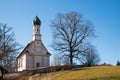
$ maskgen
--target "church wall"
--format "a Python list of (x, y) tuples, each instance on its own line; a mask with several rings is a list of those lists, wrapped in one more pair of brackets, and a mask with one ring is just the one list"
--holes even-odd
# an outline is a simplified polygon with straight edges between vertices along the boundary
[(47, 61), (49, 61), (49, 57), (45, 56), (41, 57), (43, 58), (43, 65), (44, 67), (48, 67), (49, 66), (49, 62)]
[(27, 56), (26, 60), (27, 58), (26, 62), (26, 66), (27, 68), (25, 69), (29, 70), (33, 70), (32, 69), (34, 66), (33, 61), (33, 57), (29, 55), (27, 55)]
[(37, 63), (39, 63), (39, 67), (42, 67), (42, 57), (40, 56), (34, 56), (35, 58), (35, 63), (34, 64), (37, 69)]
[[(49, 57), (47, 56), (43, 56), (45, 55), (41, 56), (40, 55), (38, 56), (34, 56), (35, 61), (34, 59), (35, 64), (34, 62), (35, 68), (37, 68), (44, 67), (48, 67), (49, 66), (49, 62), (47, 61), (49, 61)], [(40, 63), (38, 64), (41, 66), (37, 67), (37, 63)]]
[(44, 63), (45, 65), (43, 66), (47, 67), (47, 57), (44, 57)]
[(47, 57), (47, 66), (50, 66), (50, 57)]
[(42, 55), (41, 50), (42, 49), (41, 46), (41, 41), (35, 41), (34, 45), (35, 43), (35, 53), (37, 53), (38, 55), (38, 53)]
[(38, 40), (40, 39), (40, 36), (36, 34), (37, 35), (32, 38)]
[(46, 55), (47, 51), (45, 47), (44, 46), (43, 44), (41, 48), (42, 49), (41, 52), (42, 54)]
[(26, 70), (26, 54), (25, 54), (21, 56), (18, 60), (18, 71)]
[(28, 49), (30, 50), (28, 50), (30, 54), (33, 54), (34, 52), (34, 44), (32, 44), (32, 46)]

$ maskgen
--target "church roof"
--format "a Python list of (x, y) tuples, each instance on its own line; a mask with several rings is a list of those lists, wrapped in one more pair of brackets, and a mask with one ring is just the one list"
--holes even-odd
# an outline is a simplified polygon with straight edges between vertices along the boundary
[(47, 55), (51, 55), (48, 51), (46, 54)]
[(37, 17), (39, 16), (36, 16), (33, 21), (33, 25), (41, 25), (41, 22), (39, 18)]
[(17, 58), (17, 59), (23, 54), (24, 54), (25, 51), (27, 51), (27, 49), (30, 45), (31, 44), (33, 43), (31, 42), (27, 44), (27, 45), (20, 54)]

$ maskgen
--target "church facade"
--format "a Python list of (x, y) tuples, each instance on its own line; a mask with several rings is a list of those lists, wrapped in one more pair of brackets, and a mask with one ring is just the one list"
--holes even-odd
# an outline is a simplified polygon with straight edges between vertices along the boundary
[(50, 55), (51, 55), (46, 48), (42, 42), (41, 37), (40, 30), (41, 22), (39, 18), (38, 17), (37, 15), (33, 21), (33, 39), (23, 50), (17, 58), (18, 71), (28, 70), (32, 70), (37, 69), (44, 67), (49, 67), (50, 65)]

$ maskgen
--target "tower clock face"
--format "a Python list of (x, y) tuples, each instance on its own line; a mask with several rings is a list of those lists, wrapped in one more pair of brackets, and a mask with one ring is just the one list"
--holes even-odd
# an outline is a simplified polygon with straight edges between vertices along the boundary
[(40, 41), (36, 41), (35, 44), (37, 46), (41, 46), (40, 43)]

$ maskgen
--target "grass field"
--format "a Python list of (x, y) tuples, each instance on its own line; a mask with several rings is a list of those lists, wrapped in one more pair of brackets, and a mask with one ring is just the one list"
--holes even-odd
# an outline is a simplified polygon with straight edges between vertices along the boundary
[(98, 67), (88, 67), (80, 69), (78, 69), (74, 71), (67, 71), (61, 72), (61, 74), (55, 77), (57, 78), (54, 79), (59, 80), (120, 80), (120, 65), (119, 67), (117, 66), (112, 67), (114, 66), (100, 66)]
[[(120, 80), (120, 66), (99, 66), (95, 67), (89, 67), (81, 68), (74, 70), (70, 71), (72, 70), (64, 71), (50, 73), (45, 75), (46, 74), (42, 75), (42, 78), (37, 75), (35, 76), (34, 74), (33, 78), (30, 79), (32, 80)], [(35, 78), (36, 76), (36, 79)]]
[[(95, 67), (87, 67), (81, 68), (74, 70), (61, 71), (57, 72), (53, 72), (46, 74), (37, 74), (30, 76), (23, 76), (18, 79), (15, 80), (120, 80), (120, 66), (97, 66)], [(11, 80), (13, 79), (8, 79)]]

